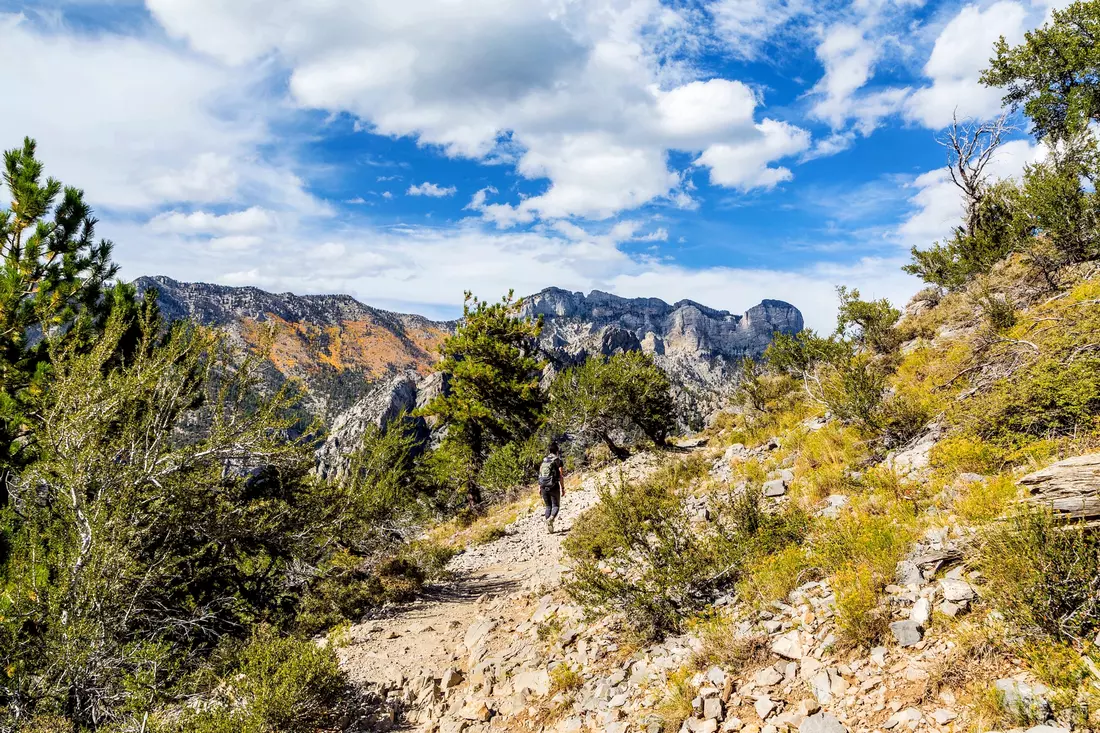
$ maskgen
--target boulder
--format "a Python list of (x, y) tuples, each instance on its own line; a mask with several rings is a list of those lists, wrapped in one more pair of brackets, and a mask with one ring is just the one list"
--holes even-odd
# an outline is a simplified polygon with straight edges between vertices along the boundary
[(791, 660), (797, 661), (803, 658), (803, 651), (798, 630), (793, 630), (774, 640), (772, 647), (772, 651), (779, 656)]
[(944, 579), (940, 581), (940, 590), (945, 600), (952, 603), (967, 602), (974, 599), (976, 594), (972, 586), (968, 583), (964, 581), (955, 579)]
[(754, 708), (758, 716), (762, 721), (767, 719), (776, 708), (776, 703), (771, 700), (770, 698), (765, 696), (758, 699), (754, 704)]
[(847, 733), (847, 729), (837, 718), (830, 714), (826, 713), (818, 713), (805, 718), (798, 727), (799, 733)]
[(1100, 453), (1093, 453), (1060, 461), (1045, 469), (1025, 476), (1018, 482), (1028, 491), (1028, 501), (1035, 504), (1051, 507), (1054, 511), (1069, 518), (1090, 520), (1100, 518)]
[(782, 478), (778, 478), (767, 481), (763, 484), (763, 490), (764, 496), (774, 498), (783, 496), (786, 494), (788, 482)]
[(912, 646), (920, 642), (923, 638), (923, 626), (912, 620), (894, 622), (890, 624), (890, 629), (900, 646), (905, 647)]
[(704, 700), (703, 711), (703, 715), (704, 719), (721, 721), (724, 715), (724, 711), (722, 701), (717, 697), (712, 697)]
[(1048, 721), (1052, 716), (1052, 711), (1050, 703), (1046, 697), (1050, 691), (1045, 686), (1037, 684), (1033, 686), (1021, 681), (1012, 679), (1001, 679), (996, 681), (994, 687), (1004, 707), (1009, 710), (1015, 711), (1022, 717), (1032, 720)]
[(931, 619), (931, 602), (926, 598), (919, 598), (909, 611), (909, 619), (914, 622), (923, 627)]

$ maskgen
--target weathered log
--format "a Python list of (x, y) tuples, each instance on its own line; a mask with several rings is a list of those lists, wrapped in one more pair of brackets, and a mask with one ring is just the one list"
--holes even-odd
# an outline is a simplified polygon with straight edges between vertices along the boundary
[(1050, 507), (1055, 512), (1068, 518), (1089, 520), (1100, 519), (1100, 452), (1063, 460), (1047, 468), (1023, 477), (1018, 483), (1030, 492), (1026, 499), (1028, 503)]

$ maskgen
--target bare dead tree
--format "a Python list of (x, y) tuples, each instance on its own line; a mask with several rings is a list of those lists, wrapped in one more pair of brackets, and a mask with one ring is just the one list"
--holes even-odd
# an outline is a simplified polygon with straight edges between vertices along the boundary
[(987, 187), (990, 173), (988, 168), (1006, 135), (1016, 128), (1007, 121), (1007, 115), (1002, 115), (995, 120), (982, 122), (969, 120), (960, 122), (955, 112), (950, 129), (937, 140), (947, 151), (949, 175), (953, 183), (964, 194), (966, 209), (966, 231), (971, 234), (977, 225), (978, 205)]

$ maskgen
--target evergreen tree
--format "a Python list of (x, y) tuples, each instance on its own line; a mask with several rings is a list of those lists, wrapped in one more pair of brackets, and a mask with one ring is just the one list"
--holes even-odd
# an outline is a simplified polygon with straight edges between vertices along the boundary
[(625, 457), (628, 452), (614, 440), (614, 433), (623, 433), (629, 436), (641, 434), (662, 445), (674, 426), (674, 410), (669, 377), (643, 352), (626, 352), (609, 358), (593, 357), (580, 366), (567, 370), (557, 377), (551, 386), (547, 421), (556, 432), (572, 433), (582, 444), (603, 442), (616, 457)]
[(1022, 110), (1032, 119), (1034, 133), (1041, 139), (1051, 138), (1059, 140), (1075, 136), (1091, 122), (1100, 121), (1100, 35), (1100, 2), (1092, 0), (1088, 2), (1076, 2), (1065, 9), (1053, 12), (1051, 21), (1042, 27), (1026, 33), (1023, 44), (1012, 47), (1002, 37), (995, 48), (995, 55), (981, 79), (986, 85), (1005, 88), (1004, 104)]
[(102, 331), (108, 313), (119, 307), (136, 315), (132, 288), (119, 285), (111, 292), (105, 292), (118, 267), (111, 262), (112, 243), (105, 240), (95, 241), (96, 221), (79, 188), (65, 187), (54, 178), (43, 179), (43, 166), (37, 159), (35, 142), (27, 137), (22, 147), (5, 152), (3, 180), (12, 198), (10, 209), (0, 211), (0, 474), (23, 461), (29, 441), (25, 406), (28, 394), (48, 383), (50, 343), (90, 344), (94, 335)]
[(498, 303), (483, 302), (467, 291), (462, 322), (455, 333), (440, 345), (441, 360), (439, 370), (450, 375), (449, 391), (438, 396), (422, 409), (422, 415), (436, 417), (448, 430), (446, 439), (462, 448), (456, 453), (467, 456), (465, 482), (468, 503), (472, 508), (481, 502), (477, 476), (489, 452), (496, 446), (525, 439), (537, 429), (544, 401), (539, 386), (539, 377), (543, 365), (538, 356), (537, 339), (541, 332), (542, 321), (522, 318), (516, 313), (523, 302), (514, 300), (512, 291)]

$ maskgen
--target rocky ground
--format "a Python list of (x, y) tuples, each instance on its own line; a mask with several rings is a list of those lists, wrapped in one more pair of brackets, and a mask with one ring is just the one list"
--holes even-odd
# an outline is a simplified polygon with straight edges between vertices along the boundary
[[(424, 708), (428, 711), (412, 718), (438, 719), (454, 706), (457, 690), (471, 690), (471, 682), (460, 682), (492, 651), (497, 651), (530, 616), (540, 594), (559, 587), (563, 570), (561, 545), (576, 518), (598, 500), (597, 489), (601, 482), (619, 479), (635, 480), (655, 470), (661, 458), (652, 454), (642, 454), (591, 475), (568, 479), (555, 534), (548, 534), (540, 506), (508, 527), (505, 538), (471, 548), (454, 558), (447, 568), (453, 574), (449, 582), (432, 587), (420, 600), (402, 607), (388, 617), (359, 624), (350, 629), (349, 644), (339, 651), (352, 680), (366, 688), (380, 690), (393, 700), (392, 710)], [(533, 652), (519, 650), (503, 653), (509, 662), (530, 664), (535, 691), (547, 692), (549, 683), (544, 664), (540, 674)]]
[[(927, 531), (898, 566), (896, 584), (889, 586), (890, 643), (868, 650), (839, 648), (834, 618), (836, 598), (827, 582), (806, 582), (783, 602), (759, 610), (721, 598), (729, 619), (729, 644), (743, 650), (737, 665), (698, 664), (704, 641), (692, 633), (639, 649), (625, 644), (615, 616), (591, 620), (561, 592), (563, 538), (578, 515), (597, 501), (596, 487), (620, 471), (629, 479), (642, 478), (670, 456), (638, 455), (622, 465), (570, 482), (557, 534), (547, 536), (539, 511), (515, 521), (503, 539), (471, 549), (451, 562), (456, 579), (390, 617), (355, 626), (341, 657), (355, 680), (387, 700), (388, 711), (377, 722), (380, 729), (396, 726), (433, 733), (480, 733), (484, 731), (590, 731), (658, 733), (664, 729), (670, 688), (684, 669), (699, 669), (687, 680), (681, 733), (740, 731), (744, 733), (844, 733), (848, 731), (906, 731), (941, 733), (981, 728), (969, 703), (957, 699), (944, 680), (970, 674), (968, 653), (946, 629), (988, 613), (975, 607), (983, 578), (963, 565), (969, 529), (952, 525)], [(1048, 691), (1018, 667), (1003, 662), (982, 667), (1003, 702), (1039, 720), (1049, 717)], [(728, 478), (730, 463), (777, 447), (768, 442), (750, 450), (738, 444), (714, 455), (713, 477)], [(766, 484), (771, 501), (782, 503), (791, 474), (781, 468)], [(1043, 474), (1069, 473), (1071, 480), (1095, 464), (1077, 459)], [(847, 510), (843, 497), (830, 497), (820, 511), (833, 517)], [(926, 448), (918, 443), (899, 462), (919, 468)], [(1061, 729), (1052, 721), (1028, 733), (1054, 733)], [(708, 521), (703, 503), (695, 508), (698, 521)]]

